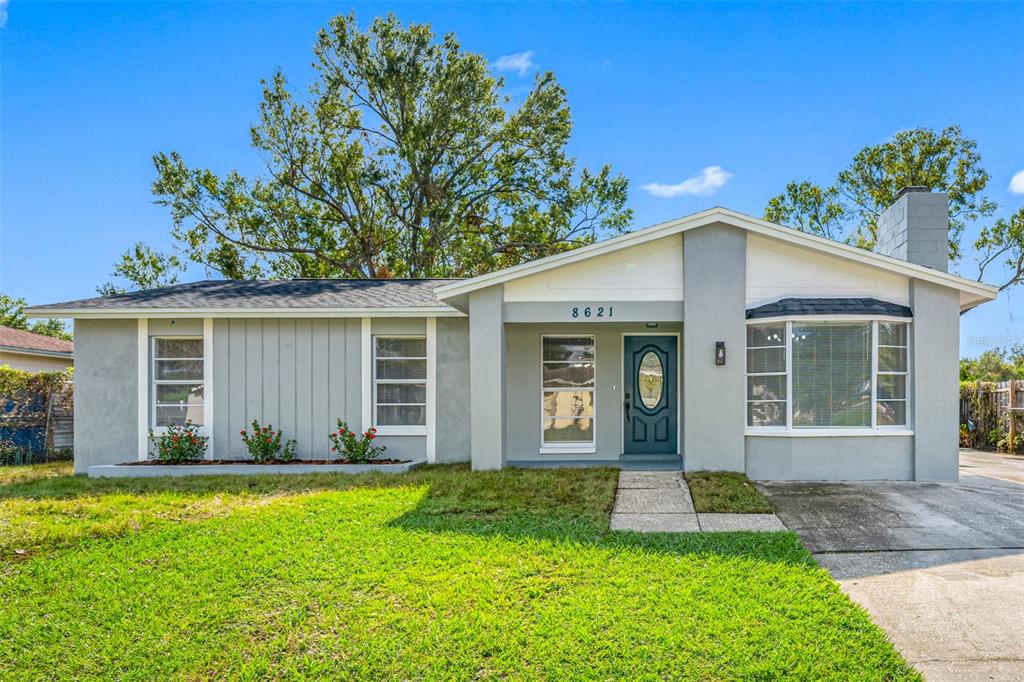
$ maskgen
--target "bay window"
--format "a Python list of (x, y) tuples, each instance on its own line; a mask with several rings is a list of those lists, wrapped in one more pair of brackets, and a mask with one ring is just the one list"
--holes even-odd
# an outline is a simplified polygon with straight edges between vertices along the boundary
[(880, 429), (908, 426), (908, 323), (888, 321), (794, 321), (748, 324), (747, 331), (747, 426), (799, 429)]
[(555, 448), (594, 447), (595, 394), (595, 372), (596, 364), (594, 336), (543, 336), (542, 344), (542, 446)]
[(189, 422), (199, 426), (204, 426), (204, 343), (202, 337), (152, 337), (151, 402), (152, 407), (151, 423), (154, 428), (182, 425)]

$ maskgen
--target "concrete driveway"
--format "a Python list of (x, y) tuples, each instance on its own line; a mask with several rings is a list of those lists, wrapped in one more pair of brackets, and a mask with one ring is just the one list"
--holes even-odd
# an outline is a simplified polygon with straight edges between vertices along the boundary
[(979, 474), (1005, 475), (1004, 467), (1017, 462), (963, 462), (960, 483), (814, 483), (780, 482), (761, 484), (784, 523), (798, 534), (820, 564), (829, 570), (849, 596), (868, 610), (875, 622), (885, 629), (903, 656), (930, 680), (1024, 680), (1024, 485)]

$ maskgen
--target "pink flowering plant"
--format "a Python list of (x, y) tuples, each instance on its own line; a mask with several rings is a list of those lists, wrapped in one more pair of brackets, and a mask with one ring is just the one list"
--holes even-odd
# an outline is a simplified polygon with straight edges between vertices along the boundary
[(295, 459), (296, 440), (292, 439), (283, 440), (281, 430), (275, 431), (271, 425), (262, 426), (257, 420), (253, 420), (251, 424), (252, 431), (241, 430), (240, 434), (252, 460), (256, 462), (283, 461), (291, 461)]
[(153, 430), (149, 429), (149, 437), (154, 446), (156, 459), (164, 462), (175, 463), (203, 459), (207, 447), (208, 437), (201, 435), (200, 428), (188, 420), (185, 424), (168, 426), (165, 431), (155, 435)]
[(376, 428), (371, 427), (362, 434), (358, 434), (349, 428), (345, 420), (337, 419), (337, 430), (328, 435), (331, 445), (331, 451), (337, 453), (341, 459), (354, 463), (363, 463), (378, 459), (385, 451), (386, 447), (373, 444), (377, 432)]

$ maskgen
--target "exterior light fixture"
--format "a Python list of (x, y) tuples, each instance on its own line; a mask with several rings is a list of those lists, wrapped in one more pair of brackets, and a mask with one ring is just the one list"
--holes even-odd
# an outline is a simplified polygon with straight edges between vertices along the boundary
[(716, 341), (715, 346), (715, 364), (723, 367), (726, 363), (726, 350), (724, 341)]
[(656, 322), (649, 322), (645, 323), (646, 328), (651, 329), (659, 328), (658, 327), (658, 323)]

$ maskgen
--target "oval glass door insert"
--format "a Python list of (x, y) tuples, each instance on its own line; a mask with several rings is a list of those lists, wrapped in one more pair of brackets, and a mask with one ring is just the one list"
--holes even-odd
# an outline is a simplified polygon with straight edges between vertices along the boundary
[(649, 409), (653, 409), (660, 403), (664, 384), (664, 371), (660, 357), (651, 350), (644, 354), (639, 365), (637, 381), (639, 397), (644, 406)]

